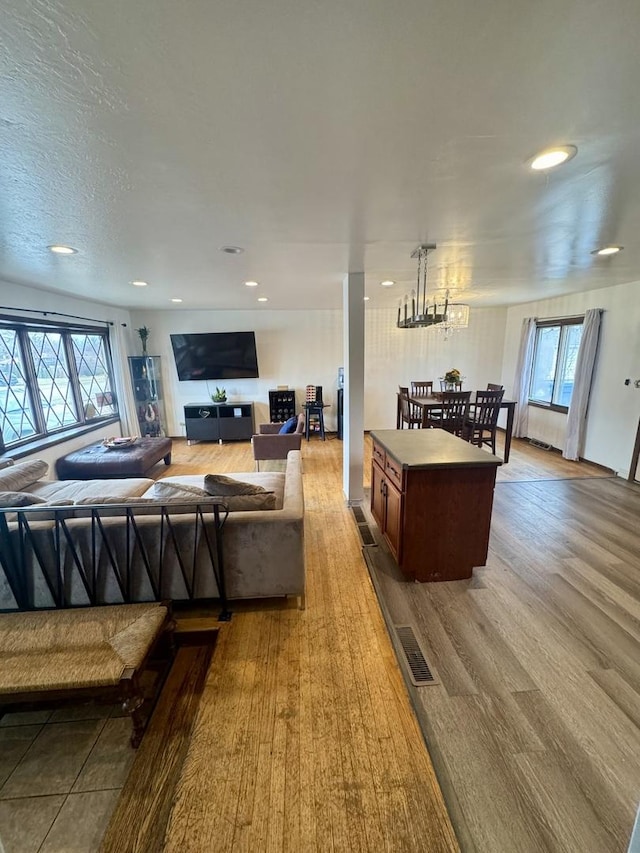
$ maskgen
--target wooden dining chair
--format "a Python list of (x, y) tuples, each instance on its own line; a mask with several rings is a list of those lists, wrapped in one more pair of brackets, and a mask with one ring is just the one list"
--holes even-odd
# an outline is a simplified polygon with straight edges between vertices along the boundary
[(431, 396), (433, 392), (433, 381), (411, 381), (411, 396)]
[(494, 456), (496, 451), (496, 439), (497, 423), (504, 391), (495, 389), (489, 389), (482, 391), (477, 391), (475, 403), (471, 405), (465, 422), (462, 437), (471, 443), (481, 447), (485, 444), (489, 445)]
[(471, 391), (449, 391), (441, 393), (440, 397), (442, 406), (437, 412), (433, 411), (425, 418), (424, 427), (440, 428), (458, 436), (462, 436), (468, 417)]
[(422, 427), (422, 411), (421, 407), (411, 401), (409, 397), (408, 387), (399, 386), (398, 399), (398, 413), (397, 428), (404, 429), (405, 423), (409, 429)]
[(499, 391), (503, 391), (504, 390), (504, 386), (500, 384), (488, 383), (487, 386), (487, 390)]

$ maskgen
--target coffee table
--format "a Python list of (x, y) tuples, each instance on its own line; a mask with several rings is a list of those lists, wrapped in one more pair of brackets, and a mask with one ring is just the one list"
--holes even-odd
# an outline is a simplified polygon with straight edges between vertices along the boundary
[(131, 446), (108, 448), (101, 443), (88, 446), (75, 451), (61, 458), (56, 461), (56, 473), (59, 480), (82, 480), (142, 477), (154, 465), (162, 459), (169, 466), (171, 461), (172, 442), (170, 438), (158, 438), (144, 437), (138, 438)]

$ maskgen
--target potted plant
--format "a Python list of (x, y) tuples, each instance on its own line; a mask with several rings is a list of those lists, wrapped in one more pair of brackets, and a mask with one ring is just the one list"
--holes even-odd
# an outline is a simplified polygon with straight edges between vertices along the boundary
[(226, 391), (224, 388), (219, 388), (217, 385), (216, 388), (215, 393), (211, 395), (211, 398), (214, 403), (222, 403), (226, 402), (227, 398)]
[(457, 368), (453, 368), (448, 370), (441, 379), (444, 383), (444, 390), (455, 390), (457, 385), (462, 382), (462, 377), (460, 372)]
[(149, 337), (150, 333), (150, 329), (146, 326), (142, 326), (136, 330), (140, 338), (142, 345), (142, 355), (145, 356), (147, 355), (147, 341)]

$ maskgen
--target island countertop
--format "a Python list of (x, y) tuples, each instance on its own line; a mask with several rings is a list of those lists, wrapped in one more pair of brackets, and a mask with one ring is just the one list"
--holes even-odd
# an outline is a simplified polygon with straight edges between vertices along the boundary
[(404, 468), (420, 469), (425, 468), (452, 468), (496, 466), (502, 465), (502, 459), (441, 429), (410, 429), (408, 430), (376, 430), (371, 432), (371, 438), (380, 445)]

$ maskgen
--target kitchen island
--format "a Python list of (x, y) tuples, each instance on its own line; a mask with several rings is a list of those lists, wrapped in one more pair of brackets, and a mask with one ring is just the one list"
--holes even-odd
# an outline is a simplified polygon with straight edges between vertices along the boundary
[(371, 487), (371, 511), (398, 565), (407, 578), (423, 582), (459, 580), (471, 577), (473, 567), (485, 565), (487, 555), (496, 471), (501, 462), (499, 458), (440, 429), (380, 430), (371, 432), (373, 443)]

